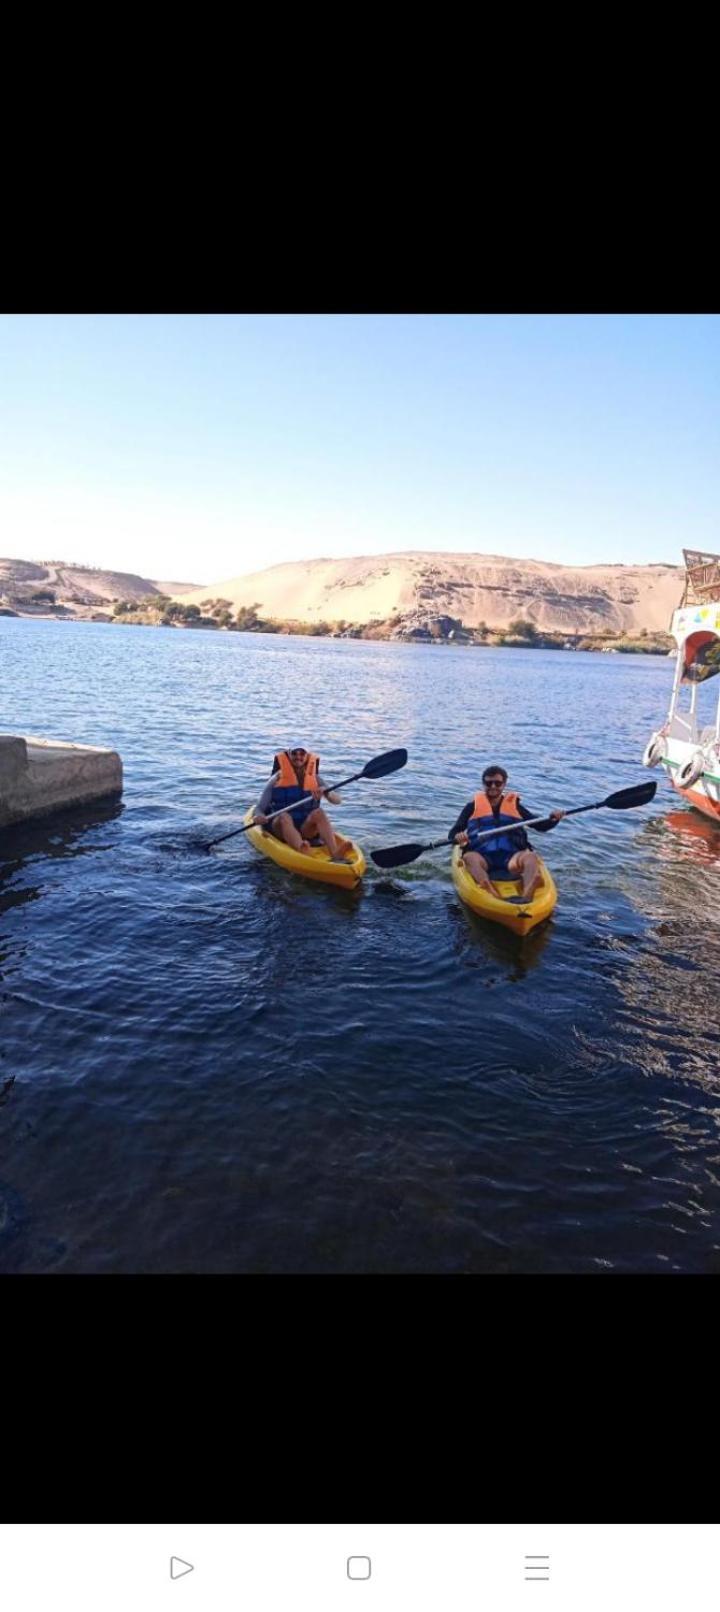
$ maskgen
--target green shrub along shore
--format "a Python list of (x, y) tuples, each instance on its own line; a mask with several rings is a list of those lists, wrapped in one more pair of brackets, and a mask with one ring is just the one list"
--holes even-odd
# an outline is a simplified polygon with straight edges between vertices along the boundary
[(675, 646), (670, 634), (642, 631), (634, 636), (624, 636), (608, 631), (593, 633), (540, 631), (531, 620), (519, 617), (502, 630), (491, 629), (484, 622), (473, 628), (465, 626), (460, 619), (444, 615), (413, 612), (362, 625), (339, 621), (307, 623), (291, 620), (280, 620), (259, 616), (259, 605), (243, 606), (233, 614), (232, 603), (222, 598), (206, 600), (202, 605), (177, 603), (160, 595), (154, 595), (141, 601), (120, 601), (114, 605), (114, 620), (127, 625), (151, 625), (197, 629), (273, 633), (302, 636), (431, 642), (453, 646), (517, 647), (629, 653), (667, 654)]

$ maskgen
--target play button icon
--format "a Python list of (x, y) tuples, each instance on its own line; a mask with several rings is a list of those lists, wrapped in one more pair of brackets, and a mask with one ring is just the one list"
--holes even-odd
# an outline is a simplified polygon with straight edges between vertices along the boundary
[(182, 1559), (172, 1556), (170, 1560), (170, 1575), (172, 1579), (176, 1579), (186, 1575), (194, 1570), (193, 1564), (188, 1563)]

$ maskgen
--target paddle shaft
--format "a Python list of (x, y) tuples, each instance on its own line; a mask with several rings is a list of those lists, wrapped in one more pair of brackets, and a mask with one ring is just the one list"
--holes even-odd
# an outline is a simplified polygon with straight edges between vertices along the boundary
[[(294, 811), (298, 807), (326, 797), (331, 793), (342, 788), (366, 775), (366, 768), (340, 782), (324, 787), (319, 797), (311, 794), (292, 803), (291, 807), (283, 807), (265, 816), (265, 824), (287, 811)], [(237, 829), (206, 843), (206, 849), (231, 837), (246, 832), (254, 826), (266, 826), (252, 822)]]
[[(359, 773), (338, 783), (333, 784), (323, 789), (319, 795), (309, 795), (296, 802), (292, 803), (291, 807), (283, 807), (265, 816), (266, 823), (288, 811), (293, 811), (299, 806), (327, 797), (330, 793), (343, 787), (362, 776), (363, 774)], [(244, 832), (254, 824), (245, 826), (236, 832)]]
[[(511, 833), (516, 829), (527, 828), (547, 820), (547, 813), (542, 817), (518, 821), (516, 825), (505, 824), (497, 828), (479, 833), (473, 836), (475, 842), (506, 833)], [(428, 844), (421, 848), (426, 851), (454, 843), (445, 836), (446, 837)], [(570, 809), (564, 815), (570, 815), (574, 812), (596, 809), (595, 805)]]
[[(644, 784), (625, 790), (619, 791), (607, 797), (602, 801), (568, 809), (563, 812), (565, 817), (587, 811), (601, 809), (608, 806), (618, 809), (627, 809), (635, 805), (646, 804), (655, 792), (653, 786)], [(475, 843), (500, 834), (513, 832), (513, 825), (506, 824), (500, 827), (478, 833), (474, 837)], [(546, 813), (543, 817), (532, 819), (521, 819), (517, 824), (517, 828), (528, 828), (546, 821), (550, 814)], [(640, 798), (633, 799), (633, 794)]]
[[(546, 820), (548, 813), (544, 817), (526, 820), (518, 820), (516, 825), (505, 824), (497, 828), (479, 833), (473, 836), (475, 842), (506, 833), (512, 833), (515, 829), (530, 827)], [(422, 846), (424, 852), (454, 843), (446, 837)], [(595, 807), (588, 806), (572, 809), (576, 811), (595, 809)], [(570, 815), (569, 810), (565, 815)]]
[[(563, 816), (575, 815), (581, 812), (611, 807), (624, 810), (635, 805), (645, 804), (655, 791), (656, 785), (641, 785), (636, 788), (617, 792), (602, 801), (564, 810)], [(371, 853), (377, 865), (387, 867), (401, 865), (406, 861), (412, 861), (425, 852), (454, 843), (446, 837), (423, 845), (412, 845), (390, 848), (384, 853)], [(542, 817), (518, 820), (516, 825), (507, 823), (473, 836), (473, 845), (495, 836), (512, 833), (517, 829), (535, 826), (546, 822), (549, 814)], [(378, 855), (388, 856), (388, 861), (378, 861)], [(390, 860), (394, 852), (398, 857), (398, 861)]]
[[(533, 819), (521, 819), (515, 824), (506, 824), (494, 829), (483, 831), (473, 836), (475, 842), (505, 833), (511, 833), (516, 829), (525, 829), (546, 821), (549, 815), (545, 812), (544, 816)], [(585, 811), (594, 810), (605, 805), (605, 801), (566, 810), (564, 816), (572, 815)]]
[(207, 848), (236, 835), (244, 833), (253, 827), (262, 827), (288, 810), (295, 810), (300, 806), (319, 800), (330, 793), (343, 787), (362, 776), (362, 773), (357, 773), (339, 783), (333, 784), (324, 789), (319, 796), (309, 795), (292, 804), (291, 808), (283, 807), (265, 816), (265, 824), (258, 824), (254, 821), (215, 839), (208, 843)]

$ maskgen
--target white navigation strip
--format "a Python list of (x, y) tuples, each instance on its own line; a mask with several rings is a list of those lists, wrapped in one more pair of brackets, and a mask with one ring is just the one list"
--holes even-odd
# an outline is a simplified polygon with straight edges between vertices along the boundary
[(61, 1604), (85, 1612), (176, 1612), (180, 1604), (204, 1612), (358, 1612), (427, 1612), (535, 1612), (539, 1601), (546, 1612), (635, 1612), (646, 1606), (654, 1612), (718, 1612), (719, 1525), (527, 1524), (141, 1524), (0, 1524), (0, 1606), (4, 1612), (36, 1612)]

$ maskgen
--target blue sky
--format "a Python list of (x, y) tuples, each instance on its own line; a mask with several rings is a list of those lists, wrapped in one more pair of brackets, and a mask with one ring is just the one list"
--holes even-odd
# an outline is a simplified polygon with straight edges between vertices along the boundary
[(720, 550), (720, 315), (459, 315), (0, 316), (0, 556), (30, 559), (65, 559), (167, 580), (212, 582), (285, 561), (413, 549), (491, 553), (571, 564), (680, 562), (682, 545)]

